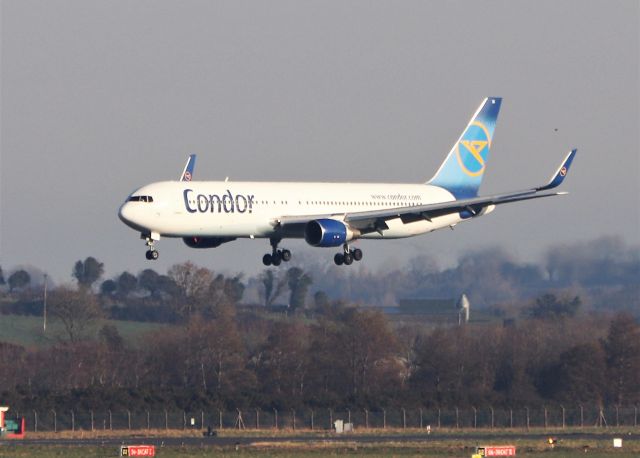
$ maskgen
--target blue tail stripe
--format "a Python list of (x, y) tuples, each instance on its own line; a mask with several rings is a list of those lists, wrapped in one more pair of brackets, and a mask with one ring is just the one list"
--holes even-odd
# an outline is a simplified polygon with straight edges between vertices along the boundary
[(498, 97), (490, 97), (485, 99), (452, 149), (436, 174), (429, 182), (429, 184), (445, 188), (451, 192), (457, 199), (474, 197), (478, 195), (478, 190), (482, 181), (489, 155), (496, 123), (500, 108), (502, 99)]

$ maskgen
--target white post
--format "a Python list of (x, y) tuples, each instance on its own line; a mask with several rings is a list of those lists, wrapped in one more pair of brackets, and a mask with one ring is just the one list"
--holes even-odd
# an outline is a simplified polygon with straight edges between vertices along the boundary
[(48, 275), (44, 273), (44, 283), (43, 304), (43, 333), (46, 333), (47, 310), (47, 295)]

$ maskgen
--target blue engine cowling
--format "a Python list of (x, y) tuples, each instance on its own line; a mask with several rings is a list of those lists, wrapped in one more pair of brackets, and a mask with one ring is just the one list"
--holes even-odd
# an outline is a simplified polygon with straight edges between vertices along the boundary
[(352, 234), (348, 227), (343, 223), (339, 221), (331, 219), (319, 219), (308, 222), (305, 228), (305, 239), (308, 244), (317, 247), (333, 247), (340, 246), (348, 240), (352, 238)]
[(235, 237), (199, 237), (196, 236), (192, 237), (184, 237), (183, 240), (185, 244), (191, 248), (215, 248), (225, 243), (235, 240)]

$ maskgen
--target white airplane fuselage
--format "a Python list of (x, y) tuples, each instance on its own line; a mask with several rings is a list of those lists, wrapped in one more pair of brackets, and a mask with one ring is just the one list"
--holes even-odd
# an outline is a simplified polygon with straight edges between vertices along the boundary
[[(147, 185), (135, 191), (132, 195), (152, 197), (153, 202), (127, 201), (120, 208), (119, 216), (129, 226), (142, 233), (154, 233), (166, 237), (206, 237), (269, 238), (276, 234), (276, 227), (281, 216), (331, 215), (338, 220), (347, 213), (415, 206), (454, 201), (455, 197), (446, 189), (424, 184), (355, 183), (241, 182), (217, 182), (197, 181), (189, 182), (167, 181)], [(389, 228), (382, 233), (376, 232), (362, 234), (359, 238), (381, 238), (388, 239), (414, 236), (457, 224), (463, 219), (456, 213), (404, 225), (399, 218), (387, 221)], [(304, 232), (295, 230), (286, 237), (303, 238)]]

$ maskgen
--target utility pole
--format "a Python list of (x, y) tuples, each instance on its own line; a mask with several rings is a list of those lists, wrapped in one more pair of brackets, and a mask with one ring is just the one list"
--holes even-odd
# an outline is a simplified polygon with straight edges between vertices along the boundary
[(47, 290), (48, 280), (48, 276), (45, 272), (44, 277), (44, 284), (43, 305), (43, 333), (46, 333), (47, 311)]

